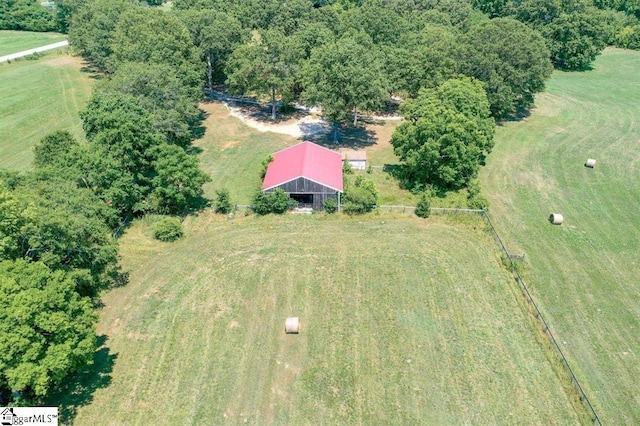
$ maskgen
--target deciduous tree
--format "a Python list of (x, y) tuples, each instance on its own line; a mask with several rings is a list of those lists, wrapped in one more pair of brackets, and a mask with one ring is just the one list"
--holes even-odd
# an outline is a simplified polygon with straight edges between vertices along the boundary
[(91, 361), (96, 347), (95, 334), (95, 325), (97, 318), (88, 299), (80, 297), (76, 292), (73, 280), (63, 271), (53, 271), (43, 263), (18, 260), (0, 262), (0, 386), (21, 394), (28, 402), (35, 403), (47, 394), (67, 376), (77, 371)]
[(278, 97), (286, 101), (292, 99), (292, 89), (300, 71), (300, 63), (303, 53), (295, 38), (285, 36), (283, 32), (278, 29), (272, 29), (253, 34), (254, 38), (249, 43), (236, 48), (229, 58), (227, 65), (228, 82), (232, 88), (243, 93), (253, 91), (261, 95), (270, 95), (272, 107), (272, 119), (276, 118), (277, 105), (276, 101)]
[(469, 183), (477, 174), (481, 162), (493, 145), (493, 122), (489, 114), (489, 105), (481, 85), (476, 81), (466, 78), (448, 81), (434, 90), (423, 90), (415, 101), (408, 101), (402, 108), (409, 120), (397, 127), (393, 134), (391, 142), (395, 152), (403, 162), (403, 177), (408, 186), (419, 187), (430, 185), (442, 189), (460, 189)]
[(355, 126), (357, 124), (358, 112), (374, 111), (382, 107), (390, 97), (388, 89), (389, 84), (383, 71), (381, 54), (365, 33), (357, 33), (313, 49), (310, 58), (305, 65), (303, 73), (304, 91), (302, 97), (311, 104), (322, 106), (323, 114), (336, 124), (333, 140), (337, 142), (337, 124), (346, 121), (348, 116), (353, 114)]
[(459, 68), (462, 73), (482, 81), (485, 87), (492, 114), (496, 119), (501, 119), (515, 112), (533, 106), (534, 94), (543, 90), (545, 81), (550, 75), (552, 71), (549, 51), (542, 36), (535, 30), (512, 18), (497, 18), (490, 20), (485, 20), (474, 26), (461, 38), (458, 60)]

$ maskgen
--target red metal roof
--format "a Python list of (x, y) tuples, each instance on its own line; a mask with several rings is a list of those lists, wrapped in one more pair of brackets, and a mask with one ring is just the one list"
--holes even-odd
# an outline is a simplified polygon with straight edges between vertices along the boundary
[(262, 187), (263, 191), (302, 177), (341, 192), (343, 191), (342, 158), (341, 154), (310, 142), (306, 141), (273, 154), (274, 160), (268, 166)]

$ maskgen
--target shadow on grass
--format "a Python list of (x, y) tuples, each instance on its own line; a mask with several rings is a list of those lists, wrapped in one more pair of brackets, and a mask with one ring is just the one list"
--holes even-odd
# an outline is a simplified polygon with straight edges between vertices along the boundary
[(89, 74), (89, 78), (97, 80), (101, 80), (105, 77), (104, 70), (100, 68), (90, 61), (85, 59), (82, 63), (82, 67), (79, 70), (83, 73)]
[(286, 122), (290, 120), (299, 120), (309, 115), (308, 111), (297, 109), (294, 107), (287, 105), (279, 105), (277, 109), (276, 119), (272, 119), (272, 109), (270, 104), (248, 103), (237, 101), (229, 101), (230, 106), (238, 108), (242, 115), (260, 122), (263, 122), (267, 124), (278, 124)]
[(190, 215), (196, 215), (206, 209), (211, 208), (212, 204), (212, 200), (204, 197), (200, 196), (192, 199), (189, 203), (183, 215), (183, 216)]
[(518, 122), (526, 120), (531, 114), (531, 110), (529, 109), (521, 109), (507, 116), (503, 119), (502, 120), (497, 122), (498, 127), (499, 126), (507, 122)]
[(203, 138), (206, 132), (206, 128), (203, 123), (210, 114), (205, 111), (199, 108), (199, 113), (197, 118), (191, 123), (189, 123), (192, 136), (192, 140), (195, 140)]
[(59, 406), (60, 424), (73, 424), (79, 408), (90, 404), (93, 400), (93, 395), (98, 389), (102, 389), (108, 387), (112, 381), (111, 374), (118, 355), (110, 353), (110, 349), (106, 346), (107, 336), (103, 335), (97, 338), (97, 344), (98, 348), (94, 354), (93, 360), (93, 364), (85, 367), (82, 371), (64, 381), (53, 395), (49, 397), (46, 404), (52, 406)]
[(331, 148), (346, 148), (359, 149), (376, 144), (377, 140), (376, 133), (362, 126), (342, 125), (338, 131), (338, 142), (334, 143), (333, 131), (330, 125), (325, 127), (327, 131), (304, 135), (304, 139), (323, 146)]

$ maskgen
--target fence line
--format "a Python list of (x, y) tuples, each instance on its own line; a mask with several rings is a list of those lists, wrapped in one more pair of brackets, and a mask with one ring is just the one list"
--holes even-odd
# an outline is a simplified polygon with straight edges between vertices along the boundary
[(566, 368), (570, 375), (572, 380), (579, 390), (580, 396), (580, 400), (585, 403), (593, 415), (592, 422), (602, 425), (601, 421), (589, 399), (565, 356), (549, 326), (532, 296), (526, 284), (517, 270), (515, 263), (506, 248), (496, 229), (490, 219), (487, 213), (483, 210), (482, 215), (489, 226), (502, 251), (510, 262), (512, 271), (526, 298), (535, 310), (537, 318), (541, 321), (544, 330), (550, 338), (553, 345), (558, 352), (561, 358), (563, 364)]
[[(526, 284), (517, 270), (514, 258), (524, 257), (520, 255), (515, 256), (509, 253), (503, 241), (485, 210), (456, 208), (435, 208), (431, 207), (431, 212), (442, 213), (460, 213), (479, 214), (489, 226), (495, 239), (506, 258), (510, 264), (512, 272), (522, 291), (526, 299), (535, 310), (536, 317), (541, 322), (543, 329), (548, 335), (551, 341), (552, 345), (557, 351), (560, 356), (562, 363), (568, 372), (572, 380), (579, 392), (580, 400), (585, 403), (592, 415), (592, 421), (601, 426), (602, 424), (599, 417), (565, 356), (549, 326), (549, 324), (542, 314), (537, 304), (533, 298)], [(377, 207), (390, 210), (402, 209), (404, 213), (408, 209), (416, 210), (414, 206), (404, 206), (386, 205)]]

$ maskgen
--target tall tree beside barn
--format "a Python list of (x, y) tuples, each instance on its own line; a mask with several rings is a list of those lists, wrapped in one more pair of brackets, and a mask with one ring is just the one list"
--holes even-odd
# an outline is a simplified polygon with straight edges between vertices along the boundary
[(318, 47), (312, 50), (310, 58), (305, 64), (303, 72), (304, 91), (302, 97), (312, 105), (321, 105), (324, 115), (334, 123), (334, 142), (337, 142), (338, 124), (347, 121), (349, 116), (353, 116), (353, 124), (357, 125), (359, 113), (379, 109), (391, 98), (388, 89), (389, 85), (382, 66), (383, 60), (380, 50), (365, 33), (354, 33), (337, 40)]
[(479, 81), (466, 78), (447, 81), (434, 90), (422, 90), (416, 100), (407, 101), (401, 108), (407, 120), (394, 130), (391, 142), (395, 153), (402, 161), (402, 175), (407, 185), (416, 188), (423, 188), (431, 185), (444, 190), (459, 189), (469, 184), (477, 175), (480, 165), (486, 154), (490, 152), (493, 145), (494, 128), (485, 91)]

